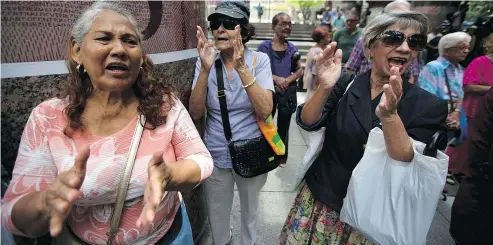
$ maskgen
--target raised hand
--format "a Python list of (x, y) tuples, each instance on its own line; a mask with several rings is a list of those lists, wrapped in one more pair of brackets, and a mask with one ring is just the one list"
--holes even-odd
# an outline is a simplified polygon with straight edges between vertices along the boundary
[(379, 104), (376, 109), (376, 114), (379, 118), (381, 120), (397, 115), (397, 107), (400, 100), (402, 96), (402, 82), (403, 84), (402, 78), (399, 72), (399, 67), (392, 67), (390, 70), (389, 84), (384, 84), (383, 89), (384, 93), (383, 93)]
[(332, 42), (332, 43), (328, 45), (326, 49), (316, 57), (316, 69), (317, 73), (316, 77), (320, 86), (323, 86), (324, 89), (331, 89), (336, 83), (340, 76), (342, 68), (342, 50), (336, 50), (337, 44), (336, 42)]
[(201, 27), (197, 25), (197, 35), (196, 33), (197, 41), (197, 48), (201, 62), (201, 66), (203, 70), (204, 69), (208, 71), (210, 70), (215, 60), (216, 52), (212, 41), (207, 39)]
[(240, 24), (235, 27), (235, 33), (234, 38), (230, 40), (234, 49), (234, 53), (233, 58), (235, 69), (248, 69), (248, 68), (245, 62), (244, 53), (244, 47), (242, 41)]
[(87, 160), (89, 157), (90, 152), (88, 146), (85, 146), (79, 153), (75, 160), (74, 166), (68, 171), (60, 173), (56, 178), (53, 184), (43, 192), (43, 207), (50, 216), (49, 228), (51, 237), (56, 237), (61, 233), (63, 225), (67, 216), (68, 216), (75, 201), (82, 195), (79, 190), (85, 178)]
[(148, 229), (152, 226), (156, 211), (164, 195), (167, 184), (171, 177), (171, 169), (167, 166), (162, 157), (163, 152), (159, 152), (154, 154), (152, 158), (148, 164), (148, 179), (145, 187), (144, 198), (144, 204), (143, 209), (139, 218), (136, 224), (139, 229)]

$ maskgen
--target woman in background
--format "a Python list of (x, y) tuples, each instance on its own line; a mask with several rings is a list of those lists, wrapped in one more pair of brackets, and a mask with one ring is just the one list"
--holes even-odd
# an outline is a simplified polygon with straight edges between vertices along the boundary
[(312, 38), (316, 43), (308, 52), (306, 60), (306, 64), (304, 74), (304, 83), (307, 90), (305, 102), (309, 100), (315, 91), (318, 85), (314, 78), (316, 74), (315, 57), (322, 52), (331, 41), (331, 34), (326, 27), (316, 27), (312, 32)]
[(471, 121), (469, 129), (468, 142), (468, 173), (461, 183), (452, 207), (450, 228), (450, 232), (457, 245), (468, 245), (491, 244), (492, 240), (491, 236), (491, 232), (493, 216), (493, 197), (492, 199), (493, 188), (493, 89), (489, 89), (486, 95), (477, 101), (476, 117)]
[(476, 108), (478, 103), (489, 90), (493, 84), (493, 35), (492, 33), (484, 43), (484, 48), (486, 55), (478, 57), (471, 62), (464, 72), (463, 84), (464, 98), (463, 104), (468, 122), (476, 117)]

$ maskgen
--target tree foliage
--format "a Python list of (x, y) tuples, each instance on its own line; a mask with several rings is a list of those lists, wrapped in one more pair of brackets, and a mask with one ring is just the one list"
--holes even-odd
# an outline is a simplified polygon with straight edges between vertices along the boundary
[(288, 5), (294, 6), (300, 8), (298, 9), (302, 12), (304, 20), (306, 20), (310, 19), (311, 15), (311, 9), (318, 6), (323, 5), (324, 1), (325, 0), (287, 0)]
[(493, 14), (493, 1), (469, 1), (468, 3), (469, 7), (466, 18), (469, 20), (475, 19), (478, 17), (485, 17), (489, 15)]

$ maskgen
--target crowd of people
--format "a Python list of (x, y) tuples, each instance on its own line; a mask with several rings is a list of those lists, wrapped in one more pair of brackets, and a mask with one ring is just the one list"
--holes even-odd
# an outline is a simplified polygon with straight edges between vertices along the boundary
[[(24, 129), (12, 180), (2, 201), (2, 224), (13, 234), (35, 238), (48, 233), (54, 238), (52, 244), (193, 244), (192, 230), (180, 193), (204, 184), (206, 209), (214, 245), (230, 244), (232, 239), (230, 214), (232, 210), (235, 184), (240, 198), (241, 245), (253, 245), (258, 238), (260, 191), (266, 182), (268, 170), (246, 177), (237, 157), (253, 138), (265, 137), (264, 128), (277, 113), (277, 136), (285, 147), (285, 153), (275, 156), (280, 167), (287, 165), (290, 121), (294, 113), (299, 127), (307, 131), (316, 131), (325, 128), (322, 150), (306, 173), (279, 236), (277, 244), (374, 244), (373, 240), (339, 219), (352, 172), (363, 157), (370, 132), (374, 128), (382, 129), (388, 157), (398, 162), (409, 163), (415, 158), (414, 141), (428, 142), (437, 131), (448, 132), (446, 154), (450, 156), (448, 182), (461, 181), (452, 212), (451, 233), (457, 244), (485, 244), (489, 242), (489, 222), (492, 218), (493, 136), (493, 34), (479, 42), (471, 37), (472, 32), (443, 33), (439, 28), (428, 32), (428, 20), (425, 15), (412, 11), (410, 4), (404, 1), (392, 2), (363, 29), (358, 27), (359, 15), (340, 12), (331, 21), (337, 32), (323, 25), (313, 29), (312, 38), (316, 43), (308, 52), (303, 70), (297, 48), (288, 40), (293, 23), (287, 13), (279, 13), (272, 18), (273, 39), (262, 42), (255, 51), (244, 45), (255, 36), (255, 28), (249, 22), (249, 7), (240, 1), (222, 1), (207, 18), (213, 41), (207, 39), (207, 30), (197, 27), (197, 48), (199, 56), (196, 63), (188, 112), (177, 97), (176, 91), (153, 75), (153, 63), (141, 47), (142, 38), (133, 15), (117, 3), (97, 2), (81, 14), (74, 24), (68, 44), (68, 77), (64, 93), (35, 107)], [(302, 78), (307, 87), (307, 102), (298, 107), (296, 91), (297, 81)], [(461, 65), (473, 47), (483, 46), (486, 54), (475, 58), (464, 69)], [(202, 139), (192, 120), (205, 117), (205, 131)], [(265, 149), (258, 148), (260, 152), (246, 152), (265, 156)]]

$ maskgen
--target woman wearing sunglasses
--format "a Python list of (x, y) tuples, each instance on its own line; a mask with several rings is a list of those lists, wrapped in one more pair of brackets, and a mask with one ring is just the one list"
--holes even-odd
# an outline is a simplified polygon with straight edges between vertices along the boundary
[(362, 158), (370, 131), (375, 127), (380, 127), (383, 131), (388, 154), (392, 159), (402, 162), (411, 162), (413, 158), (412, 139), (426, 143), (437, 130), (441, 129), (447, 114), (446, 103), (400, 77), (409, 65), (416, 59), (418, 52), (425, 48), (428, 20), (422, 13), (407, 11), (381, 14), (371, 21), (363, 33), (363, 42), (365, 53), (372, 62), (372, 69), (356, 76), (341, 71), (342, 50), (335, 50), (336, 43), (331, 43), (316, 60), (317, 80), (319, 85), (314, 94), (297, 112), (297, 124), (305, 130), (312, 131), (326, 127), (324, 144), (321, 152), (305, 175), (305, 180), (283, 227), (278, 244), (373, 244), (368, 239), (348, 225), (339, 220), (339, 215), (351, 176), (353, 170)]
[[(214, 168), (210, 181), (205, 182), (206, 199), (213, 240), (213, 244), (220, 245), (228, 244), (231, 240), (230, 229), (230, 214), (232, 209), (235, 181), (237, 186), (240, 199), (241, 213), (241, 245), (254, 245), (256, 238), (256, 231), (259, 215), (259, 193), (266, 181), (267, 173), (251, 178), (242, 178), (233, 171), (231, 158), (228, 149), (228, 145), (223, 128), (220, 105), (219, 96), (225, 96), (233, 141), (250, 139), (261, 136), (261, 132), (255, 118), (264, 120), (271, 114), (273, 105), (273, 94), (274, 88), (269, 58), (265, 53), (251, 51), (244, 44), (254, 35), (254, 29), (249, 23), (249, 8), (242, 2), (224, 1), (217, 5), (214, 13), (208, 16), (214, 41), (208, 41), (202, 29), (198, 26), (197, 37), (197, 48), (200, 56), (197, 62), (190, 100), (190, 113), (193, 119), (200, 119), (207, 110), (204, 141), (214, 160)], [(218, 82), (215, 63), (219, 61), (223, 74), (224, 92), (218, 93)], [(219, 52), (219, 55), (214, 48), (214, 43)]]

